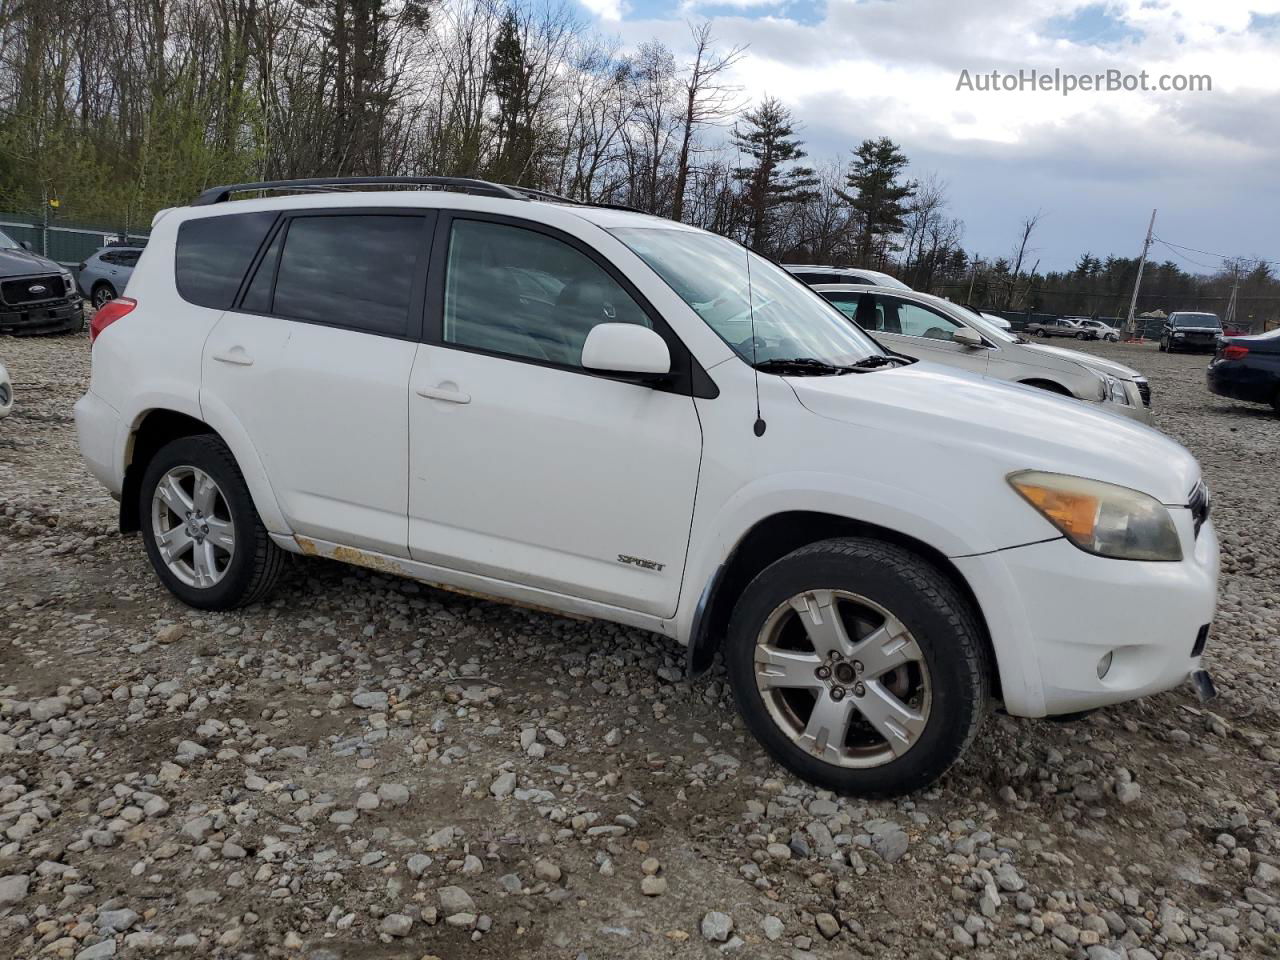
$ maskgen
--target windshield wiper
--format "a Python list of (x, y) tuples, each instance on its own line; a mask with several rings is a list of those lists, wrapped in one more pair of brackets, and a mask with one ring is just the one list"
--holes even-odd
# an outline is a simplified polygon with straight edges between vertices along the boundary
[(871, 355), (853, 363), (853, 367), (861, 369), (872, 369), (886, 365), (911, 362), (902, 357), (891, 355)]
[(853, 372), (854, 367), (834, 365), (818, 359), (809, 357), (797, 358), (772, 358), (760, 361), (754, 365), (755, 369), (765, 372), (780, 373), (791, 373), (799, 375), (838, 375)]

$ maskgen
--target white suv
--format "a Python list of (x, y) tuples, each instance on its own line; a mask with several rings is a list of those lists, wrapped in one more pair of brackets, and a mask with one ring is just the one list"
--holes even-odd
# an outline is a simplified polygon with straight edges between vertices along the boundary
[[(92, 386), (75, 407), (82, 452), (91, 470), (119, 500), (122, 530), (138, 530), (159, 578), (187, 605), (224, 610), (263, 598), (277, 582), (286, 553), (326, 556), (439, 585), (657, 631), (687, 646), (691, 674), (722, 653), (745, 723), (778, 760), (806, 779), (844, 793), (889, 794), (921, 788), (943, 774), (973, 740), (993, 699), (1015, 716), (1061, 715), (1163, 691), (1195, 675), (1215, 603), (1218, 548), (1197, 463), (1181, 446), (1152, 430), (1043, 393), (892, 355), (787, 271), (721, 237), (662, 219), (475, 181), (418, 178), (435, 189), (324, 192), (329, 180), (221, 188), (159, 216), (126, 294), (94, 317)], [(309, 193), (224, 202), (235, 190), (308, 189)]]

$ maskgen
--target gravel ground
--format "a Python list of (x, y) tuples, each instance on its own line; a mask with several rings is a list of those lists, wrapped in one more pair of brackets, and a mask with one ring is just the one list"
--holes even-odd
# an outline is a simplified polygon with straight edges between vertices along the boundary
[(1153, 346), (1088, 345), (1150, 374), (1160, 427), (1187, 444), (1205, 466), (1224, 549), (1223, 598), (1207, 656), (1222, 697), (1203, 706), (1185, 688), (1068, 724), (991, 719), (971, 753), (936, 789), (903, 801), (870, 803), (817, 792), (770, 763), (736, 719), (722, 672), (687, 684), (676, 647), (650, 634), (487, 603), (321, 560), (295, 563), (273, 602), (226, 616), (186, 610), (157, 585), (138, 541), (115, 533), (115, 506), (79, 464), (70, 407), (88, 382), (87, 340), (76, 338), (0, 340), (18, 394), (15, 415), (0, 425), (0, 957), (223, 956), (342, 958), (642, 958), (733, 953), (746, 957), (1065, 957), (1089, 960), (1280, 956), (1280, 669), (1280, 508), (1276, 495), (1280, 418), (1206, 393), (1202, 357), (1158, 354)]

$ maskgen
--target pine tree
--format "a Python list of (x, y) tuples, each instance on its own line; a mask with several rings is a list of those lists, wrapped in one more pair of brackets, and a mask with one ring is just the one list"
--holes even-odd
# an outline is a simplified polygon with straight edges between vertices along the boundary
[(771, 234), (771, 213), (780, 206), (807, 202), (815, 197), (818, 181), (813, 169), (797, 163), (807, 155), (801, 148), (802, 142), (795, 135), (795, 124), (790, 112), (776, 99), (768, 97), (758, 107), (743, 114), (743, 123), (735, 125), (731, 139), (737, 149), (751, 159), (752, 165), (734, 168), (733, 177), (742, 184), (742, 201), (749, 215), (746, 243), (755, 250), (768, 253), (772, 250), (774, 239)]
[(908, 163), (908, 157), (887, 137), (864, 140), (856, 150), (846, 177), (849, 194), (845, 198), (851, 205), (860, 224), (860, 228), (856, 249), (859, 266), (873, 266), (873, 256), (883, 259), (890, 238), (904, 229), (910, 201), (916, 191), (916, 182), (899, 180)]
[(522, 44), (518, 19), (513, 10), (508, 10), (500, 23), (489, 60), (488, 77), (499, 110), (493, 120), (497, 132), (495, 152), (490, 164), (489, 176), (496, 181), (533, 185), (537, 179), (534, 167), (535, 137), (531, 118), (530, 75), (531, 69)]

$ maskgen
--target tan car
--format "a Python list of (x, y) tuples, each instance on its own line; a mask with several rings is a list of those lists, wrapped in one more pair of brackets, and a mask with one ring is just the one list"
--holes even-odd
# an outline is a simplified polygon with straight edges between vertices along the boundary
[(1021, 383), (1102, 406), (1107, 411), (1150, 424), (1150, 389), (1146, 378), (1124, 365), (1076, 351), (1032, 343), (1014, 333), (1003, 331), (966, 308), (934, 296), (918, 292), (850, 284), (818, 284), (812, 288), (890, 350), (918, 359), (942, 363), (991, 378)]

